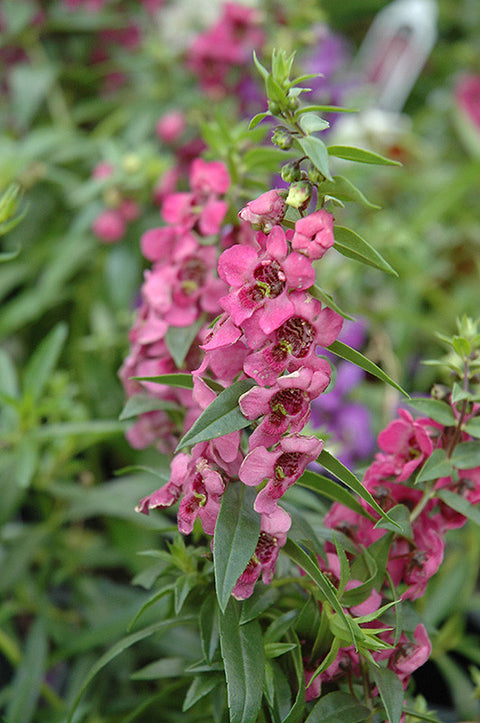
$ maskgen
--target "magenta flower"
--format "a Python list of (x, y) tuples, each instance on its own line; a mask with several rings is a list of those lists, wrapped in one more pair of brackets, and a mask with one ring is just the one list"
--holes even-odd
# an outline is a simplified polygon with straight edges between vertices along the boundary
[(276, 225), (282, 222), (286, 209), (286, 205), (284, 195), (281, 191), (274, 189), (262, 194), (257, 198), (248, 202), (246, 206), (238, 213), (239, 218), (250, 223), (254, 228), (258, 228), (267, 233)]
[(225, 487), (222, 477), (214, 468), (208, 459), (200, 457), (196, 460), (194, 468), (187, 477), (184, 483), (184, 495), (180, 504), (177, 518), (179, 531), (183, 534), (190, 534), (197, 516), (201, 521), (203, 530), (206, 534), (213, 535), (216, 521), (220, 507), (222, 495)]
[(324, 369), (324, 363), (316, 354), (317, 346), (327, 347), (338, 337), (344, 319), (329, 308), (323, 308), (317, 300), (300, 292), (291, 292), (290, 297), (296, 312), (269, 336), (263, 334), (257, 319), (251, 319), (252, 323), (244, 332), (250, 348), (261, 348), (248, 356), (244, 365), (244, 371), (260, 385), (265, 386), (273, 384), (284, 371), (294, 371), (305, 365), (313, 369)]
[(291, 517), (282, 509), (277, 507), (272, 515), (261, 514), (261, 531), (255, 552), (244, 571), (236, 583), (232, 593), (235, 598), (240, 600), (248, 598), (253, 592), (255, 584), (261, 574), (264, 584), (269, 584), (273, 578), (279, 551), (286, 541), (288, 531), (291, 525)]
[(278, 501), (288, 489), (303, 473), (307, 465), (318, 457), (323, 447), (323, 442), (315, 437), (308, 437), (297, 434), (293, 434), (282, 438), (277, 446), (273, 451), (269, 451), (262, 445), (255, 447), (245, 458), (240, 468), (239, 475), (241, 481), (250, 486), (256, 486), (266, 481), (266, 486), (259, 492), (255, 501), (254, 509), (258, 512), (271, 515), (277, 508)]
[(410, 413), (405, 410), (399, 410), (400, 419), (393, 420), (379, 435), (378, 440), (380, 448), (389, 455), (399, 482), (406, 481), (421, 464), (432, 454), (433, 444), (428, 432), (428, 427), (432, 426), (431, 420), (426, 419), (414, 421)]
[(180, 497), (182, 493), (184, 483), (188, 472), (188, 468), (191, 460), (190, 455), (183, 453), (179, 453), (172, 459), (171, 466), (171, 474), (170, 479), (166, 485), (141, 500), (137, 506), (136, 511), (148, 515), (151, 509), (162, 508), (167, 508), (173, 505)]
[(388, 668), (394, 671), (401, 681), (405, 690), (412, 673), (424, 664), (430, 656), (432, 647), (426, 630), (423, 624), (418, 624), (414, 632), (414, 642), (408, 639), (406, 635), (402, 633), (399, 641), (395, 647), (388, 660)]
[(461, 110), (478, 131), (480, 131), (480, 75), (471, 75), (467, 74), (462, 77), (455, 90), (455, 98)]
[(334, 220), (333, 215), (322, 209), (297, 220), (295, 224), (295, 230), (292, 239), (292, 248), (305, 254), (311, 259), (320, 259), (329, 248), (333, 246), (334, 242), (334, 232), (333, 228)]
[(166, 144), (173, 144), (178, 141), (185, 129), (186, 125), (185, 117), (183, 112), (179, 110), (173, 110), (164, 114), (158, 121), (155, 128), (158, 138)]
[(301, 431), (307, 422), (310, 414), (310, 402), (325, 390), (330, 380), (330, 365), (325, 361), (324, 369), (315, 371), (305, 367), (288, 375), (280, 377), (272, 388), (254, 387), (239, 398), (239, 404), (242, 412), (247, 419), (256, 419), (263, 415), (263, 420), (250, 436), (249, 443), (250, 450), (259, 445), (269, 447), (278, 442), (283, 434), (288, 431), (293, 433)]
[(105, 210), (98, 215), (92, 225), (92, 231), (99, 240), (104, 243), (115, 243), (122, 239), (125, 233), (126, 227), (125, 221), (121, 214), (114, 210)]

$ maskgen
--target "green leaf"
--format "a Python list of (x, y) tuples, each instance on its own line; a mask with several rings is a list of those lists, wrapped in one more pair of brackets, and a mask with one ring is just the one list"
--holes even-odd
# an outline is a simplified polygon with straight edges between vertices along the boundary
[(15, 674), (12, 684), (11, 696), (5, 719), (9, 723), (30, 723), (38, 709), (38, 704), (42, 683), (46, 675), (47, 661), (47, 639), (45, 627), (45, 621), (41, 618), (36, 618), (29, 631), (24, 654)]
[(74, 437), (79, 436), (84, 437), (90, 441), (93, 439), (100, 439), (112, 437), (117, 435), (124, 434), (128, 427), (123, 423), (118, 421), (100, 420), (89, 420), (91, 421), (73, 422), (69, 422), (40, 426), (32, 430), (31, 435), (33, 439), (46, 440), (55, 439), (59, 437)]
[(356, 645), (356, 639), (355, 630), (351, 622), (351, 618), (346, 615), (341, 604), (338, 599), (336, 589), (326, 575), (320, 569), (303, 549), (290, 539), (288, 539), (282, 550), (286, 554), (314, 581), (318, 588), (318, 593), (321, 598), (330, 604), (337, 613), (349, 632), (351, 639), (349, 641)]
[(328, 154), (346, 160), (362, 163), (383, 165), (402, 166), (400, 162), (390, 159), (371, 151), (355, 147), (340, 145), (333, 145), (328, 147)]
[(472, 436), (478, 438), (480, 437), (480, 417), (477, 416), (469, 420), (464, 426), (465, 431)]
[(23, 128), (27, 128), (35, 114), (48, 95), (55, 80), (56, 72), (52, 65), (36, 66), (23, 63), (13, 66), (9, 73), (9, 84), (12, 96), (12, 113), (19, 125)]
[(193, 377), (191, 374), (183, 373), (172, 373), (160, 375), (143, 377), (131, 377), (132, 380), (143, 381), (147, 381), (155, 383), (163, 384), (167, 386), (190, 389), (193, 389)]
[(196, 703), (215, 689), (223, 680), (223, 675), (213, 673), (196, 677), (195, 677), (186, 694), (183, 705), (182, 710), (184, 713), (191, 708)]
[(405, 695), (402, 684), (398, 676), (392, 670), (374, 665), (369, 664), (369, 669), (379, 690), (380, 694), (388, 719), (389, 723), (399, 723), (402, 713), (403, 703)]
[(269, 112), (263, 112), (255, 115), (250, 121), (248, 128), (250, 130), (254, 129), (259, 123), (267, 117), (271, 117), (271, 113)]
[(456, 446), (451, 456), (451, 462), (456, 468), (464, 470), (472, 469), (480, 465), (480, 441), (465, 441), (467, 442), (462, 442)]
[(448, 426), (454, 426), (457, 420), (450, 406), (446, 403), (439, 400), (428, 398), (415, 398), (409, 400), (408, 405), (423, 414), (443, 425)]
[(29, 393), (34, 401), (38, 401), (42, 395), (46, 385), (51, 375), (57, 364), (60, 354), (68, 333), (68, 329), (66, 323), (59, 323), (47, 336), (39, 345), (30, 359), (24, 373), (24, 391)]
[[(413, 534), (410, 519), (410, 511), (405, 505), (399, 504), (389, 510), (389, 516), (395, 522), (392, 523), (381, 520), (376, 523), (375, 527), (390, 530), (400, 535), (413, 542)], [(398, 526), (400, 526), (401, 531), (399, 531)]]
[[(1, 252), (0, 255), (0, 263), (2, 263), (10, 261), (14, 259), (20, 254), (21, 249), (19, 246), (16, 250), (9, 252)], [(3, 232), (2, 231), (2, 227), (0, 225), (0, 236)]]
[(109, 650), (100, 657), (92, 667), (83, 682), (80, 689), (75, 698), (67, 718), (67, 723), (71, 723), (73, 716), (84, 693), (87, 687), (100, 670), (125, 650), (141, 640), (160, 632), (165, 632), (170, 628), (195, 621), (194, 616), (186, 616), (178, 618), (164, 620), (155, 623), (141, 630), (127, 636), (115, 643)]
[(450, 475), (452, 471), (452, 462), (447, 458), (446, 451), (442, 449), (435, 449), (420, 470), (416, 478), (416, 484), (438, 478)]
[(244, 379), (236, 382), (219, 394), (202, 413), (177, 445), (177, 450), (188, 445), (193, 445), (219, 437), (244, 428), (250, 425), (251, 421), (245, 418), (240, 409), (238, 403), (239, 397), (254, 386), (255, 382), (250, 379)]
[(305, 154), (322, 175), (329, 180), (332, 180), (329, 168), (329, 158), (326, 146), (321, 139), (315, 136), (309, 136), (296, 139), (301, 148)]
[(317, 285), (316, 284), (308, 289), (308, 293), (315, 298), (320, 301), (326, 306), (342, 316), (344, 318), (350, 320), (354, 320), (354, 317), (350, 316), (345, 312), (343, 312), (333, 299), (333, 297), (327, 292), (326, 292)]
[(239, 624), (239, 605), (232, 598), (227, 606), (224, 613), (219, 615), (221, 648), (227, 684), (228, 704), (230, 715), (230, 723), (251, 723), (256, 720), (261, 706), (264, 676), (265, 662), (264, 650), (261, 629), (257, 619), (243, 625)]
[(181, 576), (177, 579), (174, 588), (174, 607), (176, 616), (180, 612), (186, 599), (191, 591), (196, 585), (198, 581), (198, 574), (192, 572)]
[(153, 662), (145, 666), (131, 675), (131, 679), (136, 680), (155, 680), (176, 677), (180, 677), (184, 675), (185, 665), (185, 660), (181, 657), (166, 657)]
[(324, 181), (319, 187), (319, 192), (324, 195), (330, 195), (342, 201), (352, 201), (357, 202), (370, 209), (379, 209), (379, 206), (369, 201), (365, 196), (348, 178), (339, 175), (333, 177), (332, 181)]
[(323, 696), (316, 704), (304, 723), (360, 723), (368, 719), (372, 712), (367, 707), (360, 704), (356, 698), (349, 694), (339, 691), (335, 691)]
[(258, 617), (268, 609), (277, 599), (277, 594), (275, 590), (270, 587), (266, 589), (257, 588), (252, 595), (243, 603), (242, 608), (240, 623), (243, 624)]
[(152, 397), (145, 394), (136, 394), (128, 399), (118, 419), (121, 421), (132, 418), (144, 413), (161, 410), (166, 411), (177, 411), (181, 409), (180, 405), (176, 404), (173, 402)]
[(388, 522), (392, 522), (391, 518), (384, 512), (370, 493), (365, 488), (355, 475), (337, 459), (325, 450), (322, 451), (316, 461), (331, 473), (347, 486), (355, 492)]
[(258, 59), (255, 50), (253, 52), (253, 59), (256, 67), (259, 72), (262, 76), (265, 81), (270, 74), (269, 72), (262, 64)]
[(307, 469), (297, 481), (296, 484), (315, 491), (329, 499), (336, 501), (370, 520), (374, 519), (362, 505), (357, 500), (351, 493), (338, 483), (330, 479), (311, 470)]
[(259, 538), (261, 517), (253, 508), (254, 501), (257, 493), (256, 489), (249, 487), (238, 482), (230, 482), (223, 495), (220, 510), (215, 528), (213, 543), (213, 549), (215, 582), (218, 602), (221, 610), (225, 611), (233, 588), (239, 577), (244, 571), (254, 552)]
[(446, 489), (441, 489), (437, 491), (437, 495), (446, 505), (475, 522), (476, 524), (480, 525), (480, 510), (477, 505), (472, 505), (467, 499)]
[(181, 368), (196, 336), (201, 327), (205, 324), (205, 316), (203, 313), (194, 323), (188, 326), (182, 327), (169, 326), (165, 336), (165, 342), (177, 368)]
[(371, 245), (360, 236), (349, 228), (341, 226), (335, 226), (334, 231), (335, 239), (334, 248), (345, 256), (352, 259), (394, 275), (398, 276), (397, 272), (390, 265)]
[(305, 677), (300, 642), (294, 631), (290, 630), (287, 637), (296, 643), (296, 648), (293, 652), (291, 658), (292, 658), (295, 672), (297, 693), (294, 704), (285, 718), (282, 718), (282, 723), (303, 723), (304, 719), (305, 699)]
[(391, 386), (402, 393), (405, 397), (409, 398), (409, 395), (381, 369), (375, 364), (358, 351), (337, 340), (328, 347), (328, 350), (340, 357), (353, 363), (365, 371)]
[(211, 663), (219, 642), (219, 631), (217, 609), (217, 601), (215, 593), (213, 591), (205, 600), (200, 608), (199, 621), (199, 625), (202, 649), (204, 655), (207, 663)]
[(273, 658), (278, 657), (282, 655), (295, 649), (297, 644), (293, 643), (284, 643), (273, 642), (265, 644), (265, 654), (267, 658)]
[(304, 113), (312, 112), (321, 113), (351, 113), (358, 112), (354, 109), (329, 105), (311, 105), (309, 106), (305, 106), (301, 108), (296, 111), (296, 115), (298, 116)]
[(330, 127), (329, 122), (323, 119), (317, 114), (312, 112), (309, 112), (302, 115), (300, 119), (299, 123), (303, 131), (308, 135), (315, 132), (324, 130)]

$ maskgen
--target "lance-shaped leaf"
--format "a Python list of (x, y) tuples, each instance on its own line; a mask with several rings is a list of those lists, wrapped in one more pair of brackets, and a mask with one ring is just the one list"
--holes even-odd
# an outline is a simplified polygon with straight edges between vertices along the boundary
[(355, 475), (337, 459), (326, 450), (322, 450), (316, 461), (338, 479), (355, 492), (371, 506), (374, 510), (380, 514), (383, 519), (394, 524), (399, 529), (399, 525), (388, 516), (382, 509), (370, 493), (365, 488)]
[(296, 647), (292, 653), (291, 657), (295, 671), (297, 694), (293, 705), (288, 714), (282, 721), (282, 723), (300, 723), (304, 720), (305, 698), (305, 677), (300, 642), (298, 637), (292, 629), (287, 634), (287, 639), (296, 643)]
[(265, 661), (264, 649), (261, 629), (257, 619), (240, 626), (239, 605), (232, 599), (227, 606), (224, 614), (219, 614), (221, 648), (227, 684), (228, 704), (230, 715), (230, 723), (251, 723), (256, 720), (262, 701)]
[(165, 342), (177, 368), (181, 368), (193, 342), (198, 332), (205, 322), (205, 315), (203, 314), (192, 324), (185, 327), (180, 327), (170, 326), (167, 331), (165, 337)]
[(360, 148), (342, 145), (332, 145), (328, 147), (328, 154), (346, 160), (362, 163), (382, 165), (402, 166), (400, 162), (387, 158), (377, 153)]
[(365, 706), (359, 703), (357, 699), (351, 695), (340, 691), (334, 691), (322, 697), (312, 710), (305, 723), (360, 723), (368, 719), (372, 712)]
[(351, 113), (358, 112), (354, 109), (329, 105), (312, 105), (299, 108), (296, 112), (296, 117), (304, 113), (314, 112), (323, 113)]
[(451, 456), (451, 461), (456, 468), (466, 470), (480, 466), (480, 441), (468, 441), (466, 442), (462, 442), (456, 446)]
[(57, 363), (68, 332), (67, 326), (63, 323), (59, 323), (40, 344), (30, 359), (24, 375), (24, 388), (36, 401), (40, 398), (49, 379)]
[(480, 525), (480, 511), (477, 506), (473, 505), (465, 498), (446, 489), (442, 489), (438, 491), (437, 495), (446, 505), (475, 522), (476, 524)]
[(180, 411), (182, 407), (174, 402), (157, 398), (142, 394), (136, 394), (128, 399), (119, 417), (120, 421), (134, 417), (144, 413), (161, 410), (166, 411)]
[(327, 349), (336, 355), (355, 364), (355, 365), (401, 392), (407, 399), (409, 396), (405, 390), (393, 380), (379, 367), (356, 350), (337, 340), (330, 345)]
[(200, 442), (208, 441), (247, 427), (252, 423), (241, 412), (238, 402), (240, 396), (256, 385), (252, 379), (244, 379), (236, 382), (218, 395), (201, 414), (189, 430), (178, 443), (177, 450), (187, 445), (194, 445)]
[(282, 549), (315, 583), (318, 589), (318, 593), (322, 600), (329, 603), (338, 614), (350, 636), (350, 642), (356, 646), (356, 632), (350, 617), (346, 615), (338, 598), (336, 589), (326, 575), (322, 572), (318, 566), (306, 552), (298, 545), (289, 538)]
[(307, 469), (297, 481), (296, 484), (315, 491), (322, 495), (343, 505), (363, 516), (373, 521), (373, 518), (351, 493), (338, 483), (329, 478)]
[(430, 398), (413, 398), (408, 403), (410, 407), (412, 407), (419, 412), (426, 415), (430, 418), (445, 426), (454, 426), (457, 421), (451, 407), (445, 402)]
[(229, 599), (236, 582), (245, 569), (255, 551), (260, 532), (261, 516), (252, 509), (257, 491), (238, 482), (229, 484), (224, 492), (214, 534), (213, 549), (215, 580), (218, 603), (222, 611), (225, 611)]
[(402, 715), (403, 702), (405, 696), (402, 684), (399, 678), (392, 670), (371, 664), (369, 664), (369, 669), (374, 679), (379, 691), (388, 719), (389, 723), (399, 723)]
[(297, 138), (298, 143), (305, 154), (322, 175), (329, 180), (333, 180), (329, 169), (329, 157), (326, 146), (321, 139), (315, 136), (309, 136), (301, 138)]
[(363, 238), (349, 228), (341, 226), (335, 226), (334, 230), (335, 238), (334, 248), (345, 256), (352, 259), (394, 275), (399, 276), (393, 268), (383, 257), (379, 252), (375, 249)]
[[(161, 375), (130, 377), (130, 379), (140, 381), (146, 381), (161, 384), (168, 386), (180, 388), (193, 389), (193, 375), (188, 373), (170, 373)], [(202, 376), (203, 381), (214, 391), (223, 391), (224, 388), (218, 382)]]
[(452, 463), (447, 457), (446, 451), (442, 449), (435, 449), (420, 470), (416, 478), (415, 484), (426, 481), (450, 475), (452, 471)]
[(335, 311), (346, 319), (350, 320), (354, 320), (354, 318), (341, 310), (334, 300), (332, 296), (327, 292), (326, 292), (317, 285), (316, 284), (308, 289), (308, 293), (315, 298), (320, 301), (326, 306), (330, 308)]
[(257, 114), (251, 119), (248, 127), (250, 131), (251, 130), (254, 129), (259, 123), (267, 117), (271, 117), (271, 113), (269, 112), (263, 112)]
[(352, 201), (357, 202), (370, 209), (379, 209), (379, 206), (369, 201), (361, 191), (348, 179), (342, 176), (338, 175), (333, 177), (332, 181), (324, 181), (319, 187), (319, 192), (324, 195), (330, 195), (342, 201)]

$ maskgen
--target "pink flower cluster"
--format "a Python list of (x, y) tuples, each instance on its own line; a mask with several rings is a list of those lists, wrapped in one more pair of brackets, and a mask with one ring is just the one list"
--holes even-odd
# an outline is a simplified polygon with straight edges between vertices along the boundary
[[(259, 50), (263, 44), (265, 39), (264, 33), (259, 24), (260, 18), (257, 10), (232, 2), (226, 2), (223, 7), (223, 14), (218, 22), (204, 33), (196, 37), (188, 52), (187, 63), (198, 78), (202, 89), (208, 94), (215, 97), (222, 97), (228, 92), (235, 93), (241, 82), (239, 75), (243, 69), (251, 62), (253, 49)], [(232, 83), (232, 74), (235, 79)]]
[[(222, 494), (227, 484), (243, 483), (258, 489), (254, 508), (261, 518), (261, 531), (255, 552), (232, 592), (239, 600), (250, 596), (259, 576), (266, 584), (272, 580), (279, 551), (284, 544), (292, 520), (278, 504), (284, 494), (302, 474), (309, 463), (316, 459), (323, 447), (319, 438), (300, 434), (309, 419), (311, 401), (326, 389), (330, 381), (331, 366), (318, 352), (319, 347), (327, 347), (338, 337), (343, 319), (307, 293), (315, 279), (308, 243), (299, 251), (292, 249), (290, 232), (285, 233), (280, 225), (265, 222), (279, 221), (285, 211), (277, 191), (271, 191), (239, 213), (241, 220), (249, 220), (270, 233), (259, 230), (254, 236), (241, 227), (242, 242), (231, 245), (221, 254), (218, 263), (219, 282), (226, 291), (216, 300), (224, 311), (200, 346), (205, 354), (195, 373), (193, 399), (202, 410), (215, 396), (200, 378), (206, 370), (226, 387), (239, 378), (251, 378), (258, 384), (239, 398), (240, 410), (255, 428), (249, 437), (248, 453), (244, 453), (240, 445), (241, 433), (235, 432), (210, 442), (196, 445), (189, 455), (176, 455), (172, 465), (172, 476), (165, 487), (142, 500), (138, 509), (146, 514), (152, 508), (168, 507), (179, 499), (178, 524), (182, 532), (190, 532), (197, 515), (206, 534), (213, 534)], [(171, 223), (181, 223), (183, 236), (192, 226), (192, 209), (196, 208), (194, 224), (203, 231), (212, 217), (208, 200), (198, 212), (198, 202), (188, 194), (174, 194), (164, 205), (164, 217)], [(156, 237), (152, 235), (142, 240), (143, 253), (154, 262), (160, 256), (155, 252)], [(164, 244), (167, 233), (173, 249), (180, 247), (172, 226), (149, 234), (160, 234), (159, 244)], [(306, 231), (310, 243), (319, 231), (315, 213)], [(162, 309), (162, 319), (171, 324), (169, 313), (178, 314), (176, 310)], [(147, 277), (144, 294), (152, 308)], [(257, 218), (248, 217), (253, 204)], [(314, 249), (313, 258), (320, 258)], [(175, 473), (180, 465), (182, 474)]]
[[(115, 189), (115, 207), (105, 209), (99, 213), (92, 223), (92, 231), (99, 241), (105, 244), (112, 244), (121, 240), (125, 235), (128, 224), (136, 220), (140, 214), (140, 208), (136, 201), (125, 193), (121, 193), (118, 189)], [(94, 169), (92, 173), (92, 178), (100, 180), (111, 178), (115, 170), (112, 165), (106, 162), (100, 162)]]
[[(201, 409), (189, 390), (172, 389), (163, 385), (130, 380), (135, 376), (153, 376), (178, 371), (164, 339), (170, 327), (189, 327), (202, 317), (207, 325), (220, 312), (219, 299), (225, 292), (226, 286), (216, 275), (217, 251), (215, 246), (202, 244), (207, 236), (218, 233), (227, 210), (227, 204), (223, 197), (231, 183), (224, 164), (196, 159), (190, 168), (190, 191), (167, 194), (161, 210), (167, 225), (148, 230), (141, 238), (141, 249), (144, 256), (153, 263), (152, 268), (146, 271), (141, 291), (141, 302), (135, 323), (130, 333), (131, 350), (119, 373), (128, 396), (146, 391), (151, 396), (180, 405), (190, 410), (184, 424), (191, 425)], [(164, 450), (173, 449), (176, 444), (175, 427), (164, 410), (143, 413), (127, 435), (130, 442), (135, 448), (143, 448), (154, 443)], [(198, 346), (205, 333), (200, 327), (198, 339), (185, 360), (185, 369), (194, 369), (200, 362)]]
[[(438, 490), (447, 489), (460, 495), (473, 504), (480, 502), (480, 467), (468, 470), (457, 470), (454, 475), (432, 482), (433, 488), (422, 489), (422, 485), (415, 485), (416, 476), (435, 449), (447, 449), (452, 428), (444, 428), (429, 418), (413, 419), (409, 412), (400, 410), (398, 419), (394, 420), (379, 434), (378, 441), (381, 450), (365, 473), (364, 486), (386, 512), (401, 504), (410, 515), (411, 535), (395, 535), (389, 550), (386, 571), (398, 594), (398, 599), (415, 600), (424, 594), (428, 582), (438, 569), (443, 559), (446, 530), (463, 525), (466, 518), (446, 505), (436, 494)], [(428, 660), (431, 647), (424, 625), (417, 625), (411, 641), (403, 633), (398, 642), (393, 646), (393, 632), (389, 631), (379, 634), (380, 638), (392, 645), (390, 649), (373, 652), (373, 657), (378, 660), (387, 660), (387, 666), (397, 674), (406, 689), (410, 674)], [(348, 536), (357, 547), (359, 554), (388, 532), (375, 526), (379, 516), (369, 508), (370, 517), (364, 516), (336, 502), (325, 517), (325, 525)], [(322, 682), (336, 681), (346, 675), (356, 675), (359, 670), (359, 656), (352, 645), (340, 650), (334, 662), (324, 670), (307, 690), (310, 699), (319, 695)], [(383, 590), (372, 589), (362, 604), (348, 610), (353, 616), (375, 613), (389, 598), (383, 598)], [(327, 563), (323, 568), (335, 584), (340, 578), (340, 565), (334, 545), (327, 543)], [(308, 682), (313, 672), (308, 665), (305, 676)], [(379, 620), (370, 624), (378, 628)], [(469, 440), (465, 434), (461, 441)]]

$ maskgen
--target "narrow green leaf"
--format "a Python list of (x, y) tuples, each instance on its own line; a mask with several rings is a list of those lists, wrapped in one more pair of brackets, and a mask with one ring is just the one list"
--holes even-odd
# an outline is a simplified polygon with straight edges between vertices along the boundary
[(182, 711), (185, 712), (195, 705), (200, 700), (211, 692), (224, 680), (222, 675), (213, 673), (209, 675), (204, 675), (195, 677), (186, 694), (183, 705)]
[(447, 458), (446, 451), (442, 449), (435, 449), (420, 470), (416, 478), (415, 484), (418, 484), (422, 482), (450, 475), (452, 471), (452, 462)]
[(372, 712), (367, 707), (360, 704), (356, 698), (349, 694), (339, 691), (335, 691), (323, 696), (314, 707), (304, 723), (360, 723), (368, 719)]
[(36, 618), (32, 624), (26, 643), (24, 655), (16, 672), (12, 685), (12, 694), (5, 719), (9, 723), (30, 723), (38, 709), (38, 702), (42, 683), (46, 674), (47, 658), (47, 638), (45, 628), (45, 621), (41, 618)]
[(223, 615), (219, 616), (222, 657), (224, 662), (230, 715), (230, 723), (251, 723), (256, 720), (262, 702), (265, 661), (264, 650), (261, 629), (257, 619), (243, 625), (239, 624), (239, 605), (232, 598), (227, 606)]
[(55, 439), (59, 437), (81, 436), (87, 438), (91, 441), (94, 438), (102, 439), (122, 434), (127, 430), (128, 426), (123, 423), (118, 421), (100, 420), (92, 420), (81, 422), (68, 422), (41, 426), (32, 430), (31, 435), (33, 439), (39, 439), (43, 440), (50, 439)]
[(333, 299), (333, 297), (327, 292), (326, 292), (317, 285), (316, 284), (308, 289), (308, 293), (316, 299), (321, 301), (326, 306), (330, 308), (340, 315), (344, 318), (350, 320), (354, 320), (354, 317), (350, 316), (345, 312), (343, 312)]
[[(1, 252), (0, 255), (0, 263), (2, 263), (10, 261), (14, 259), (19, 255), (21, 250), (19, 246), (16, 250), (9, 252)], [(2, 226), (0, 226), (0, 236), (3, 232), (2, 231)]]
[(457, 420), (456, 419), (452, 409), (446, 402), (430, 398), (415, 398), (409, 400), (408, 405), (423, 414), (443, 425), (448, 426), (454, 426)]
[(293, 630), (290, 630), (287, 636), (291, 641), (296, 643), (296, 647), (292, 654), (291, 658), (293, 662), (295, 672), (297, 693), (294, 703), (287, 716), (282, 719), (282, 723), (303, 723), (304, 719), (305, 699), (305, 676), (300, 643), (299, 639)]
[(358, 351), (337, 340), (328, 347), (328, 350), (340, 357), (353, 363), (361, 368), (365, 371), (391, 386), (402, 393), (405, 397), (409, 399), (409, 395), (394, 381), (381, 369), (375, 364)]
[(330, 195), (342, 201), (352, 201), (357, 202), (366, 207), (372, 209), (379, 209), (379, 206), (369, 201), (365, 196), (349, 179), (339, 175), (333, 177), (332, 181), (324, 181), (319, 187), (319, 192), (324, 195)]
[(243, 603), (242, 608), (240, 623), (243, 624), (258, 617), (263, 613), (274, 603), (277, 598), (277, 593), (273, 588), (268, 587), (265, 589), (257, 588), (252, 595)]
[(352, 644), (356, 643), (355, 629), (351, 623), (351, 619), (345, 613), (341, 604), (338, 599), (336, 590), (331, 582), (303, 549), (290, 539), (287, 539), (286, 545), (281, 550), (286, 554), (314, 581), (318, 588), (320, 597), (331, 605), (345, 625), (350, 634)]
[(243, 573), (255, 550), (260, 532), (260, 515), (254, 511), (253, 506), (256, 495), (255, 489), (239, 483), (231, 482), (227, 487), (223, 495), (220, 510), (215, 528), (213, 543), (213, 549), (215, 582), (218, 602), (221, 610), (225, 610), (234, 586), (239, 577)]
[(308, 135), (318, 131), (322, 131), (326, 129), (330, 126), (329, 122), (320, 117), (318, 114), (311, 112), (302, 115), (300, 119), (299, 123), (303, 131)]
[(325, 450), (322, 451), (316, 461), (331, 473), (347, 486), (355, 492), (371, 506), (374, 510), (380, 514), (383, 519), (389, 522), (393, 522), (389, 516), (382, 509), (370, 493), (365, 488), (355, 475), (337, 459)]
[(387, 158), (377, 153), (363, 149), (355, 147), (340, 145), (333, 145), (328, 147), (328, 154), (346, 160), (362, 163), (383, 165), (402, 166), (400, 162)]
[(307, 469), (297, 481), (296, 484), (315, 491), (329, 499), (336, 501), (370, 520), (374, 519), (352, 494), (341, 485), (333, 480), (329, 478)]
[(57, 364), (61, 351), (67, 336), (68, 329), (66, 323), (59, 323), (39, 345), (27, 364), (24, 375), (24, 390), (30, 394), (35, 402), (43, 395), (45, 386)]
[(250, 130), (254, 129), (259, 123), (267, 117), (271, 117), (271, 113), (269, 112), (263, 112), (255, 115), (250, 121), (248, 128)]
[(353, 113), (358, 111), (355, 109), (329, 105), (311, 105), (309, 106), (305, 106), (301, 108), (296, 111), (296, 115), (298, 116), (304, 113), (312, 112), (325, 113)]
[(381, 698), (387, 714), (389, 723), (399, 723), (402, 715), (403, 702), (405, 695), (402, 684), (398, 676), (392, 670), (382, 667), (378, 667), (369, 663), (369, 669), (379, 690)]
[(131, 675), (131, 680), (155, 680), (176, 677), (180, 677), (184, 675), (185, 667), (185, 660), (181, 657), (170, 657), (160, 659), (145, 666)]
[(84, 693), (87, 687), (100, 670), (125, 650), (141, 640), (160, 632), (166, 632), (169, 628), (181, 625), (187, 623), (194, 622), (196, 618), (192, 616), (185, 616), (178, 618), (163, 620), (125, 637), (116, 643), (105, 653), (100, 657), (92, 667), (83, 682), (80, 689), (75, 698), (67, 718), (67, 723), (71, 723), (73, 716)]
[(465, 431), (473, 437), (478, 438), (480, 437), (480, 417), (477, 416), (469, 420), (464, 426)]
[(190, 389), (193, 389), (193, 377), (191, 374), (183, 373), (173, 373), (169, 374), (143, 377), (131, 377), (132, 380), (143, 381), (147, 381), (155, 383), (163, 384), (167, 386)]
[(345, 256), (352, 259), (394, 275), (399, 276), (393, 268), (381, 255), (378, 251), (371, 246), (367, 241), (349, 228), (341, 226), (334, 226), (335, 241), (334, 248)]
[(119, 417), (120, 422), (121, 421), (132, 418), (144, 413), (161, 410), (166, 411), (176, 411), (181, 409), (180, 405), (176, 404), (173, 402), (151, 397), (145, 394), (136, 394), (128, 399)]
[(322, 175), (329, 180), (332, 180), (329, 168), (329, 158), (326, 146), (321, 139), (315, 136), (309, 136), (296, 139), (301, 148), (305, 154)]
[(188, 326), (182, 327), (169, 326), (165, 336), (165, 342), (177, 368), (181, 368), (196, 336), (201, 327), (205, 324), (205, 316), (203, 313), (194, 323)]
[(262, 76), (265, 81), (270, 74), (269, 72), (262, 64), (258, 59), (255, 50), (253, 50), (253, 57), (254, 63), (257, 69)]
[(194, 445), (200, 442), (207, 441), (247, 427), (251, 424), (250, 420), (246, 419), (239, 408), (238, 401), (239, 397), (254, 386), (255, 382), (250, 379), (244, 379), (236, 382), (219, 394), (201, 414), (189, 430), (178, 443), (177, 450), (187, 445)]
[(219, 640), (219, 631), (217, 609), (217, 602), (216, 595), (213, 591), (204, 601), (200, 609), (199, 620), (199, 626), (202, 649), (207, 663), (211, 663), (216, 652)]
[(475, 522), (476, 524), (480, 525), (480, 511), (478, 506), (471, 504), (468, 500), (461, 496), (446, 489), (439, 489), (437, 495), (446, 505)]
[[(413, 542), (413, 534), (410, 519), (410, 511), (405, 505), (399, 504), (389, 510), (389, 516), (395, 522), (393, 523), (381, 520), (376, 523), (375, 527), (390, 530), (405, 537)], [(400, 525), (401, 530), (397, 529)]]
[(451, 456), (451, 462), (456, 468), (464, 470), (472, 469), (480, 465), (480, 441), (465, 441), (467, 442), (462, 442), (456, 446)]
[(178, 578), (174, 587), (174, 604), (175, 614), (178, 615), (181, 610), (188, 595), (195, 586), (198, 581), (197, 573), (188, 573)]
[(266, 88), (269, 100), (271, 100), (277, 103), (281, 106), (285, 106), (287, 103), (287, 99), (285, 91), (275, 80), (272, 75), (269, 74), (265, 80)]
[(265, 654), (267, 658), (273, 658), (278, 657), (282, 655), (295, 649), (297, 644), (293, 643), (283, 643), (274, 642), (270, 643), (265, 643)]

